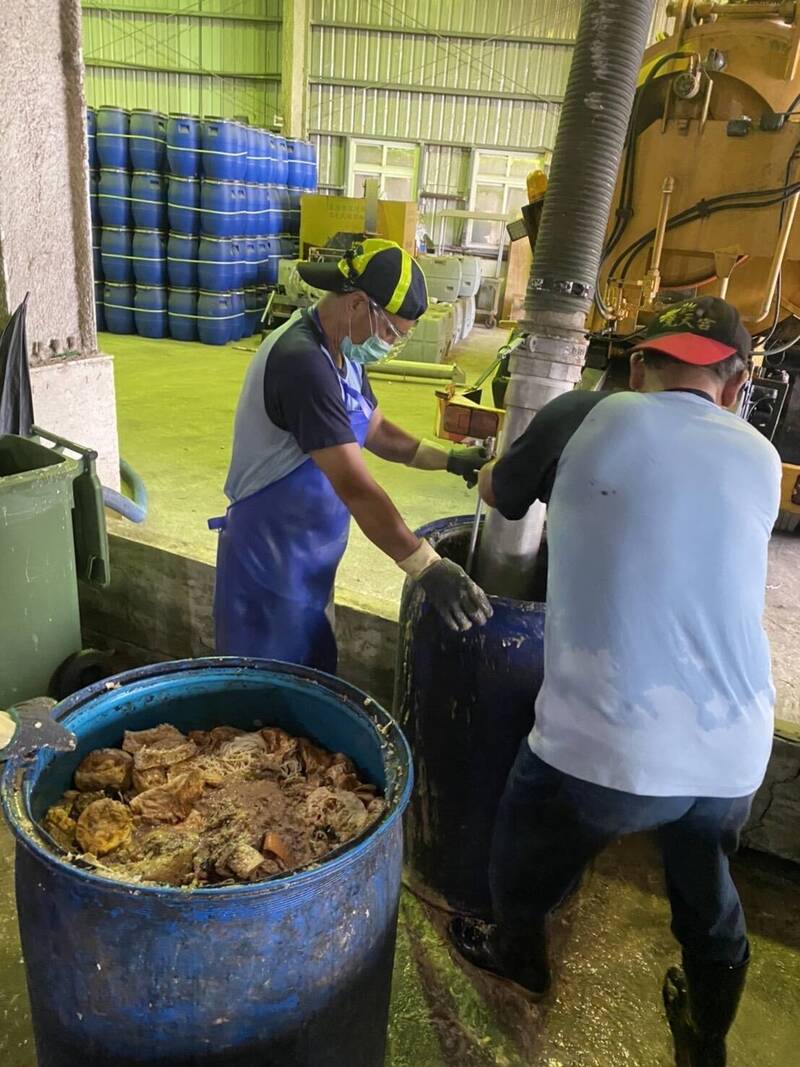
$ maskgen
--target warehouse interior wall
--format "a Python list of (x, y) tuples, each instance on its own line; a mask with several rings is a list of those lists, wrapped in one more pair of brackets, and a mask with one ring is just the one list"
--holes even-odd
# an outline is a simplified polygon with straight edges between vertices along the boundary
[(102, 3), (84, 0), (82, 7), (87, 103), (96, 107), (103, 104), (246, 119), (255, 125), (272, 126), (281, 109), (282, 0), (114, 0)]
[[(402, 190), (408, 165), (401, 155), (413, 155), (413, 191), (428, 229), (434, 231), (439, 208), (478, 208), (475, 149), (498, 150), (517, 158), (518, 172), (528, 166), (527, 159), (545, 167), (554, 143), (578, 20), (581, 0), (497, 0), (489, 5), (417, 0), (304, 0), (287, 8), (285, 27), (280, 0), (112, 0), (111, 4), (83, 0), (83, 14), (88, 103), (238, 117), (269, 127), (280, 118), (289, 136), (310, 136), (318, 150), (320, 191), (335, 195), (352, 195), (360, 167), (353, 141), (393, 146), (399, 165), (387, 173)], [(651, 37), (665, 30), (666, 3), (657, 3)], [(473, 235), (451, 225), (445, 243), (469, 243)], [(392, 181), (386, 181), (383, 194), (392, 198)], [(374, 165), (388, 170), (386, 157)], [(305, 129), (295, 129), (298, 113)]]

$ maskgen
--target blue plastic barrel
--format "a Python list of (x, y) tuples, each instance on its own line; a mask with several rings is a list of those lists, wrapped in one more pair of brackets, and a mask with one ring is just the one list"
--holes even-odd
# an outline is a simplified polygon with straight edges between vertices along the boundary
[[(494, 818), (505, 783), (521, 742), (533, 725), (534, 704), (543, 676), (544, 604), (491, 597), (495, 615), (486, 625), (461, 634), (449, 631), (418, 585), (407, 582), (401, 604), (394, 710), (410, 741), (417, 768), (423, 769), (405, 821), (406, 881), (415, 892), (433, 904), (479, 915), (488, 914), (490, 904), (487, 874)], [(473, 517), (439, 519), (417, 531), (442, 555), (464, 564)], [(442, 715), (442, 708), (457, 708), (457, 716)]]
[(197, 324), (199, 341), (207, 344), (224, 345), (234, 337), (234, 321), (237, 317), (231, 292), (213, 292), (200, 289), (198, 293), (197, 310)]
[(261, 131), (257, 127), (251, 126), (245, 127), (247, 154), (247, 159), (244, 180), (247, 182), (259, 182), (261, 173), (261, 140), (260, 135)]
[(201, 156), (200, 152), (201, 132), (201, 122), (198, 116), (183, 114), (171, 114), (167, 124), (166, 152), (169, 169), (173, 175), (191, 178), (199, 177), (201, 173)]
[(157, 339), (166, 337), (168, 332), (167, 307), (167, 290), (162, 286), (149, 286), (137, 285), (134, 302), (136, 331), (141, 336)]
[(257, 306), (257, 319), (254, 332), (258, 332), (261, 328), (261, 320), (268, 301), (269, 293), (268, 286), (260, 284), (256, 286)]
[(196, 341), (198, 337), (197, 324), (197, 310), (198, 294), (195, 288), (172, 287), (169, 292), (168, 303), (168, 320), (170, 336), (176, 340), (189, 341)]
[(204, 179), (201, 185), (201, 231), (209, 236), (230, 237), (246, 232), (246, 186), (240, 182)]
[(232, 308), (234, 315), (232, 326), (232, 334), (231, 339), (236, 340), (241, 339), (248, 335), (246, 312), (246, 307), (245, 294), (243, 289), (238, 289), (231, 292), (232, 304)]
[(265, 131), (265, 150), (268, 163), (265, 178), (266, 184), (275, 184), (277, 180), (276, 176), (277, 172), (277, 151), (276, 136), (269, 131)]
[(165, 286), (167, 281), (166, 258), (166, 239), (161, 231), (149, 229), (138, 229), (134, 231), (132, 243), (133, 269), (136, 284), (144, 286)]
[(132, 232), (129, 228), (117, 227), (104, 227), (101, 232), (101, 253), (102, 269), (105, 280), (117, 283), (130, 283), (133, 279), (132, 244)]
[(93, 247), (100, 247), (102, 238), (102, 227), (93, 224), (92, 228), (92, 243)]
[(102, 264), (102, 249), (101, 245), (92, 245), (93, 263), (93, 278), (97, 281), (102, 281), (104, 278), (104, 274)]
[(170, 175), (167, 179), (167, 206), (169, 227), (172, 231), (188, 234), (199, 234), (201, 210), (200, 205), (200, 179)]
[(127, 170), (120, 168), (104, 168), (99, 171), (98, 192), (98, 206), (103, 226), (130, 227), (132, 224), (131, 197), (131, 183), (130, 174)]
[(243, 232), (250, 236), (260, 236), (266, 227), (269, 209), (269, 194), (266, 186), (258, 183), (246, 183), (246, 227)]
[(272, 180), (272, 154), (270, 140), (270, 135), (264, 129), (258, 129), (258, 145), (255, 171), (256, 177), (253, 179), (263, 185), (269, 184)]
[(282, 224), (282, 212), (278, 189), (275, 185), (265, 187), (266, 194), (265, 199), (266, 213), (263, 217), (264, 221), (264, 225), (262, 226), (260, 236), (272, 237), (277, 236), (280, 232)]
[(284, 223), (284, 232), (294, 236), (299, 235), (300, 229), (300, 198), (303, 192), (298, 189), (289, 188), (286, 192), (286, 205)]
[[(400, 730), (386, 712), (362, 692), (336, 678), (303, 667), (266, 661), (200, 659), (139, 668), (82, 690), (62, 703), (56, 714), (78, 738), (75, 753), (41, 752), (34, 761), (10, 760), (2, 779), (2, 806), (16, 839), (17, 904), (39, 1067), (128, 1067), (160, 1064), (225, 1067), (382, 1067), (384, 1055), (401, 873), (401, 818), (412, 784), (410, 753)], [(227, 724), (250, 730), (269, 723), (349, 756), (363, 775), (382, 789), (387, 807), (377, 823), (319, 863), (257, 883), (192, 889), (122, 883), (51, 852), (36, 825), (68, 784), (79, 761), (93, 749), (121, 744), (123, 730), (141, 730), (166, 721), (185, 731)]]
[(129, 113), (121, 107), (103, 105), (96, 110), (96, 144), (100, 167), (126, 169), (130, 167), (130, 160), (128, 139), (129, 127)]
[(256, 281), (258, 285), (273, 285), (277, 284), (278, 262), (280, 255), (280, 247), (277, 238), (260, 238), (256, 240), (257, 262), (257, 268)]
[(260, 299), (259, 290), (255, 287), (250, 287), (244, 290), (245, 307), (246, 336), (251, 336), (259, 329), (261, 316), (264, 305), (260, 303)]
[(133, 109), (130, 114), (129, 127), (129, 148), (131, 165), (134, 170), (149, 171), (163, 171), (165, 163), (167, 121), (165, 116), (159, 112), (146, 109)]
[(276, 213), (278, 221), (278, 233), (282, 235), (286, 235), (290, 233), (289, 228), (291, 224), (291, 209), (288, 189), (284, 186), (274, 186), (273, 191), (274, 209)]
[(310, 141), (306, 143), (306, 158), (307, 164), (305, 177), (306, 177), (305, 189), (309, 191), (316, 191), (318, 183), (318, 170), (317, 149), (315, 144)]
[(203, 174), (207, 178), (229, 181), (239, 180), (244, 177), (247, 165), (247, 153), (246, 136), (242, 127), (231, 121), (214, 117), (206, 117), (201, 126), (201, 141)]
[(131, 180), (131, 203), (134, 226), (145, 229), (167, 229), (167, 217), (165, 183), (161, 172), (134, 171)]
[(273, 170), (274, 176), (273, 180), (275, 185), (284, 186), (288, 185), (288, 148), (286, 139), (281, 136), (275, 136), (274, 142), (275, 148), (275, 164)]
[(237, 284), (239, 269), (240, 245), (231, 238), (215, 238), (203, 236), (199, 239), (198, 252), (198, 287), (209, 292), (228, 292)]
[(287, 139), (287, 187), (294, 189), (303, 189), (305, 185), (305, 153), (302, 141), (295, 139)]
[(299, 259), (299, 242), (296, 238), (283, 236), (279, 239), (280, 251), (280, 259)]
[(98, 179), (95, 171), (90, 171), (89, 180), (89, 195), (91, 226), (100, 226), (102, 221), (99, 208), (98, 193)]
[[(111, 333), (124, 334), (135, 334), (134, 303), (134, 286), (129, 283), (124, 284), (106, 281), (103, 290), (103, 304), (106, 329)], [(42, 1063), (48, 1063), (45, 1058)]]
[(242, 254), (243, 266), (240, 276), (241, 285), (245, 288), (249, 286), (254, 286), (257, 282), (259, 256), (258, 239), (251, 237), (240, 239), (239, 243)]
[(96, 113), (93, 107), (87, 107), (86, 112), (87, 131), (88, 153), (88, 162), (90, 169), (95, 169), (99, 167), (99, 158), (97, 153), (96, 132)]
[(233, 164), (234, 179), (243, 182), (247, 179), (246, 178), (248, 158), (248, 146), (249, 142), (248, 133), (248, 126), (241, 123), (234, 123), (235, 129), (237, 148), (237, 152)]
[(199, 240), (195, 235), (170, 232), (167, 244), (167, 269), (169, 285), (181, 288), (196, 289), (198, 280), (198, 254)]
[(95, 280), (94, 287), (94, 296), (95, 318), (96, 329), (98, 332), (106, 330), (106, 325), (103, 300), (104, 300), (104, 283), (99, 280)]

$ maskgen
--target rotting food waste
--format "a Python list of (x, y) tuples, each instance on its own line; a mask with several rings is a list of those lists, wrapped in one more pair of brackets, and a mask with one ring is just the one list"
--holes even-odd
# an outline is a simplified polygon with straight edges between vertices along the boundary
[(46, 812), (42, 826), (71, 859), (80, 858), (109, 876), (128, 881), (192, 887), (254, 882), (322, 860), (329, 852), (357, 836), (380, 817), (385, 805), (375, 786), (362, 781), (346, 755), (330, 753), (302, 737), (294, 737), (277, 727), (248, 732), (228, 726), (183, 734), (173, 725), (163, 724), (151, 729), (125, 732), (121, 748), (102, 748), (87, 754), (74, 773), (74, 787)]

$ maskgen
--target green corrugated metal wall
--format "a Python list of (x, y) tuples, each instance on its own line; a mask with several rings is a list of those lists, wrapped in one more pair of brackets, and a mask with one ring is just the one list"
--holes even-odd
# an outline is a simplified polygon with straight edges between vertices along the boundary
[(87, 98), (89, 105), (116, 104), (129, 108), (148, 107), (163, 111), (243, 117), (256, 124), (270, 126), (280, 107), (281, 0), (161, 0), (113, 0), (112, 4), (86, 0), (83, 5), (83, 37)]

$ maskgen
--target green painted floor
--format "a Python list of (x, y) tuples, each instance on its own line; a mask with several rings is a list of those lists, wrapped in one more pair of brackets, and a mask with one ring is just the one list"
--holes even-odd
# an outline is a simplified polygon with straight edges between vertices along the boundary
[[(554, 993), (539, 1006), (529, 1005), (478, 972), (454, 963), (444, 941), (442, 919), (405, 892), (401, 907), (386, 1067), (668, 1067), (673, 1061), (658, 994), (665, 969), (678, 959), (668, 928), (668, 914), (654, 847), (645, 839), (634, 839), (613, 847), (600, 857), (576, 898), (555, 923), (554, 938), (558, 955)], [(730, 1041), (730, 1067), (790, 1067), (797, 1063), (800, 1034), (800, 870), (771, 865), (749, 855), (735, 861), (736, 877), (747, 909), (753, 945), (751, 977)], [(5, 827), (0, 826), (0, 1062), (5, 1067), (35, 1067), (36, 1062), (13, 903), (11, 840)]]
[[(214, 560), (217, 536), (206, 529), (207, 517), (223, 513), (226, 502), (222, 490), (229, 462), (233, 417), (244, 373), (257, 343), (255, 338), (222, 348), (171, 341), (160, 341), (101, 333), (100, 350), (114, 356), (120, 452), (145, 481), (150, 501), (148, 519), (140, 527), (122, 520), (112, 521), (114, 531), (210, 562)], [(475, 491), (469, 491), (461, 481), (443, 472), (423, 473), (367, 456), (368, 465), (412, 528), (439, 517), (473, 512), (476, 501)], [(373, 609), (395, 618), (403, 575), (391, 560), (370, 544), (353, 523), (350, 543), (339, 572), (337, 592), (353, 602), (369, 601)], [(416, 435), (433, 437), (435, 411), (434, 386), (375, 380), (375, 391), (386, 416)], [(508, 333), (477, 327), (467, 342), (455, 349), (455, 359), (471, 382), (494, 356)]]

